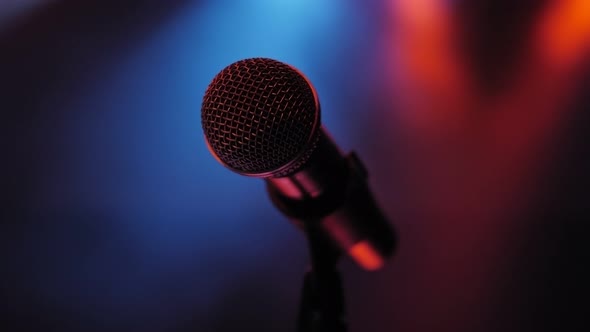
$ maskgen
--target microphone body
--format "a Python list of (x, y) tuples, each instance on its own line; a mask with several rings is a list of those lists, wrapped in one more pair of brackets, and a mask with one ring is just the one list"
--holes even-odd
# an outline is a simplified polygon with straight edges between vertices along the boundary
[(382, 267), (386, 258), (392, 255), (396, 241), (393, 230), (372, 196), (367, 182), (368, 174), (365, 167), (353, 151), (344, 157), (326, 130), (322, 126), (317, 145), (303, 168), (288, 176), (265, 179), (268, 192), (273, 203), (278, 209), (298, 226), (304, 230), (310, 227), (320, 230), (334, 245), (344, 252), (362, 267), (368, 270), (375, 270)]

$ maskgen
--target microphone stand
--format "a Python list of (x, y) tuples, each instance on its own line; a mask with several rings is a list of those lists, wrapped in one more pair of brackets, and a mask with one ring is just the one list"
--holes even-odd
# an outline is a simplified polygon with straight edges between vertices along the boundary
[(340, 254), (339, 250), (327, 239), (315, 225), (309, 225), (306, 229), (311, 260), (311, 268), (305, 273), (297, 324), (297, 332), (347, 332), (345, 316), (344, 298), (341, 280), (337, 265)]

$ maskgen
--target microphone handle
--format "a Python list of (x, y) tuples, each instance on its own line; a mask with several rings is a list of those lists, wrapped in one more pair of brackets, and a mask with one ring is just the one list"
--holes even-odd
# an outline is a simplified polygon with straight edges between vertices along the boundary
[(304, 231), (310, 227), (321, 230), (334, 245), (344, 252), (362, 267), (368, 270), (376, 270), (383, 266), (386, 259), (392, 255), (396, 244), (396, 236), (391, 226), (374, 199), (367, 182), (368, 174), (363, 164), (353, 151), (344, 157), (323, 127), (316, 147), (306, 166), (301, 170), (286, 177), (266, 179), (267, 190), (273, 203), (279, 210)]

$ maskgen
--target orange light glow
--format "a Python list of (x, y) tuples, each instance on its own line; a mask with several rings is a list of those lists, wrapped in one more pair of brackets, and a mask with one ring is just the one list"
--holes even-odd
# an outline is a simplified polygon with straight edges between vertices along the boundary
[[(463, 105), (469, 101), (469, 85), (466, 80), (465, 70), (455, 46), (455, 32), (448, 6), (444, 2), (437, 0), (399, 0), (391, 3), (390, 11), (395, 18), (391, 24), (387, 54), (392, 58), (387, 61), (395, 60), (390, 75), (406, 87), (400, 101), (408, 111), (397, 115), (405, 118), (406, 125), (418, 128), (431, 128), (441, 126), (453, 126), (464, 109)], [(432, 108), (431, 103), (442, 107)]]
[(373, 248), (367, 241), (362, 241), (357, 243), (350, 248), (348, 252), (351, 257), (364, 268), (371, 271), (378, 270), (384, 265), (384, 261), (379, 254)]
[(555, 1), (547, 9), (540, 21), (538, 33), (539, 51), (545, 55), (549, 64), (558, 67), (567, 67), (576, 64), (588, 49), (590, 45), (590, 1), (586, 0), (569, 0), (567, 1)]

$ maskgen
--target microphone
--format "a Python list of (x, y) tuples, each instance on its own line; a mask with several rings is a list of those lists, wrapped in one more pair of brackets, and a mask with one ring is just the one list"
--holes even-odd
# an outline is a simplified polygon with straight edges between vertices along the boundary
[(208, 148), (213, 155), (222, 165), (239, 174), (264, 179), (271, 200), (278, 209), (304, 231), (318, 230), (336, 247), (363, 268), (369, 270), (376, 270), (382, 267), (386, 259), (393, 253), (396, 242), (395, 233), (373, 197), (367, 183), (367, 171), (354, 151), (345, 156), (339, 149), (321, 123), (320, 103), (315, 89), (306, 77), (294, 67), (272, 59), (261, 58), (239, 60), (220, 71), (207, 88), (202, 104), (201, 121)]

